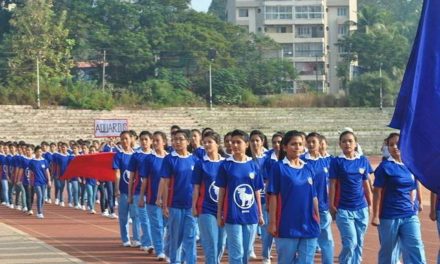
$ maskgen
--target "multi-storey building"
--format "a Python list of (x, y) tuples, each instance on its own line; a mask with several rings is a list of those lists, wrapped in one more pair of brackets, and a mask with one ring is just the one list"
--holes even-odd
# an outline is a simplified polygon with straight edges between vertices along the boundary
[(338, 39), (346, 35), (355, 28), (357, 17), (357, 0), (227, 0), (227, 8), (226, 12), (228, 21), (244, 28), (252, 33), (265, 34), (280, 44), (279, 58), (291, 61), (299, 74), (299, 78), (291, 84), (293, 92), (304, 92), (312, 90), (327, 93), (341, 93), (341, 82), (337, 75), (337, 66), (344, 53), (349, 52), (336, 45)]

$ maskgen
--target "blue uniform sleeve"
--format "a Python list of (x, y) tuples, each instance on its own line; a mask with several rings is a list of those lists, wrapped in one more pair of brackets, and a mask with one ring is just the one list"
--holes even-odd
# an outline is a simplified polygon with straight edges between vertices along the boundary
[(373, 172), (372, 166), (371, 165), (368, 159), (364, 156), (363, 155), (364, 160), (366, 165), (365, 164), (366, 169), (363, 175), (362, 174), (362, 179), (363, 181), (368, 180), (369, 176), (369, 174)]
[(164, 158), (164, 159), (161, 170), (161, 177), (164, 178), (171, 178), (171, 176), (173, 172), (172, 164), (171, 159), (171, 153)]
[(120, 169), (121, 164), (120, 163), (120, 155), (118, 154), (116, 154), (113, 159), (113, 163), (112, 167), (114, 170), (119, 169)]
[(311, 177), (313, 181), (312, 186), (312, 195), (315, 199), (317, 196), (317, 180), (316, 173), (313, 167), (312, 166), (308, 166), (309, 172), (310, 170)]
[(386, 171), (385, 173), (384, 166), (384, 162), (382, 162), (374, 172), (375, 178), (373, 186), (376, 187), (380, 188), (384, 187), (385, 183)]
[(152, 155), (148, 155), (144, 160), (144, 162), (143, 163), (139, 165), (139, 176), (142, 178), (147, 178), (149, 175), (150, 162)]
[(226, 166), (228, 162), (223, 162), (220, 167), (219, 172), (216, 178), (215, 183), (216, 186), (222, 188), (226, 188), (227, 186), (227, 177)]
[(202, 162), (201, 160), (197, 162), (196, 161), (192, 175), (192, 184), (194, 184), (201, 185), (202, 183), (203, 173)]
[(256, 167), (256, 173), (255, 177), (253, 181), (254, 181), (254, 186), (255, 190), (263, 190), (264, 188), (264, 183), (262, 174), (263, 174), (264, 169), (258, 169), (259, 167), (257, 162), (256, 161), (257, 166)]
[(272, 195), (278, 195), (280, 191), (280, 185), (279, 187), (280, 179), (280, 165), (279, 163), (275, 163), (272, 167), (269, 173), (269, 181), (267, 187), (267, 193), (268, 193)]
[(329, 174), (329, 178), (332, 179), (338, 179), (338, 167), (339, 167), (338, 165), (337, 158), (332, 158), (334, 159), (331, 159), (330, 163)]

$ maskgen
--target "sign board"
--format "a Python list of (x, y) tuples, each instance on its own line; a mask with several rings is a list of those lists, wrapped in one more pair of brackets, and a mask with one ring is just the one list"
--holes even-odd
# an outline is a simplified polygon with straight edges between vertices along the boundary
[(124, 131), (128, 130), (128, 120), (126, 119), (95, 119), (94, 125), (95, 137), (118, 137), (122, 131)]

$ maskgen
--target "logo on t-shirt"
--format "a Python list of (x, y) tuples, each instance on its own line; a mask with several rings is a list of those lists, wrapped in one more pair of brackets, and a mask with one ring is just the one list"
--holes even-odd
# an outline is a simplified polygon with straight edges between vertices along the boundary
[(328, 173), (328, 168), (326, 167), (324, 167), (324, 172), (327, 173)]
[(359, 173), (363, 175), (365, 172), (365, 168), (359, 168)]
[(249, 175), (250, 179), (252, 179), (252, 181), (255, 177), (255, 172), (250, 172)]
[(125, 170), (122, 177), (125, 183), (129, 184), (129, 171)]
[(309, 184), (312, 185), (313, 185), (313, 179), (311, 177), (307, 177), (309, 178), (307, 179)]
[(46, 167), (45, 164), (43, 164), (40, 166), (44, 169)]
[(213, 181), (209, 187), (209, 191), (208, 189), (210, 199), (215, 202), (217, 203), (218, 201), (219, 187), (215, 186), (215, 181)]
[(247, 209), (251, 208), (254, 203), (254, 192), (250, 185), (246, 184), (242, 184), (238, 186), (237, 186), (234, 191), (234, 201), (237, 206), (242, 209)]

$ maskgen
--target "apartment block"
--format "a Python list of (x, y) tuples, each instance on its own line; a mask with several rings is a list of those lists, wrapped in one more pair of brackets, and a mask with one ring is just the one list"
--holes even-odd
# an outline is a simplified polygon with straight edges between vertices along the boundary
[(357, 15), (357, 0), (227, 0), (227, 8), (226, 12), (228, 21), (241, 27), (252, 33), (259, 34), (265, 34), (281, 45), (277, 56), (283, 60), (291, 61), (299, 74), (299, 78), (291, 83), (290, 92), (301, 93), (313, 91), (336, 94), (342, 92), (341, 82), (337, 75), (337, 63), (342, 59), (341, 55), (349, 51), (343, 50), (335, 44), (343, 37), (356, 27)]

